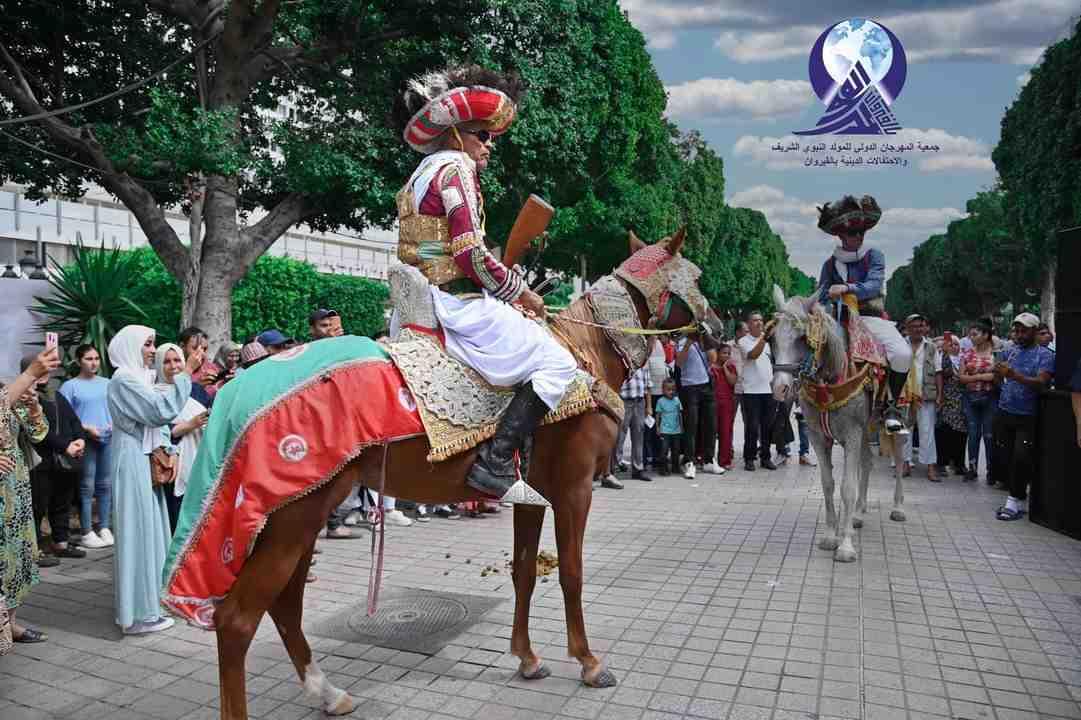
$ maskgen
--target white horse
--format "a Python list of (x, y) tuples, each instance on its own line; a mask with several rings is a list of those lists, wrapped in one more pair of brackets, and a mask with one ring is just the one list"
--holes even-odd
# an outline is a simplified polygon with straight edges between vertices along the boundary
[[(873, 399), (869, 388), (852, 396), (844, 405), (823, 413), (799, 391), (799, 401), (807, 423), (810, 440), (818, 456), (826, 510), (827, 534), (818, 540), (819, 549), (834, 551), (834, 560), (841, 562), (853, 562), (857, 556), (852, 537), (854, 528), (862, 528), (872, 461), (871, 438)], [(774, 300), (779, 309), (772, 341), (774, 366), (773, 391), (776, 399), (782, 400), (797, 391), (801, 381), (800, 372), (812, 351), (806, 337), (809, 321), (813, 320), (825, 329), (819, 363), (813, 377), (802, 381), (839, 378), (845, 365), (846, 345), (840, 326), (818, 302), (817, 297), (785, 299), (783, 291), (774, 285)], [(889, 519), (904, 522), (901, 449), (902, 443), (894, 442), (895, 480), (894, 503)], [(841, 512), (839, 522), (834, 502), (832, 451), (835, 442), (844, 448), (844, 472), (841, 485)]]

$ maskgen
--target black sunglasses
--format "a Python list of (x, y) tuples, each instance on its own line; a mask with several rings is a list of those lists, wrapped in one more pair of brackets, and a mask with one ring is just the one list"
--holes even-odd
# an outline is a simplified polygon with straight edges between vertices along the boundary
[(463, 129), (463, 131), (474, 136), (483, 144), (487, 143), (495, 139), (495, 135), (486, 130), (475, 130), (477, 131)]

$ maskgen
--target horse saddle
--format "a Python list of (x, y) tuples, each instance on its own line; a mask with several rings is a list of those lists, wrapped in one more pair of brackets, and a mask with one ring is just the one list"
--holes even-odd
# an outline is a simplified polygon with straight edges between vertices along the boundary
[(858, 308), (858, 304), (854, 295), (846, 294), (843, 299), (841, 324), (846, 336), (849, 366), (853, 367), (863, 364), (885, 367), (887, 363), (884, 347), (877, 341), (864, 322)]
[[(389, 337), (380, 342), (400, 372), (415, 401), (430, 444), (429, 462), (442, 461), (476, 446), (493, 436), (501, 416), (513, 398), (516, 388), (491, 386), (478, 372), (446, 353), (444, 336), (436, 315), (429, 282), (419, 270), (410, 265), (396, 265), (388, 271), (392, 312)], [(546, 416), (541, 424), (551, 424), (591, 411), (602, 409), (621, 418), (623, 410), (621, 398), (605, 384), (580, 369), (558, 407)]]

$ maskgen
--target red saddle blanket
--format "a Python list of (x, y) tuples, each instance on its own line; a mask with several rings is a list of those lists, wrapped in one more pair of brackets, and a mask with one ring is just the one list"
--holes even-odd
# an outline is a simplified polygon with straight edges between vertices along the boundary
[(397, 368), (379, 345), (369, 339), (347, 336), (305, 344), (268, 358), (230, 381), (217, 396), (190, 477), (178, 525), (164, 571), (163, 601), (171, 610), (196, 625), (213, 629), (215, 607), (230, 591), (272, 512), (324, 485), (365, 448), (425, 433), (413, 398)]

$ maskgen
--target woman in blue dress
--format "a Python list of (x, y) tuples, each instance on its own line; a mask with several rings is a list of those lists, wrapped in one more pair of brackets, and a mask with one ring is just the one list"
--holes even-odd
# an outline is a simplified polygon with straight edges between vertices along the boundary
[(191, 390), (191, 357), (186, 365), (186, 373), (178, 374), (168, 390), (161, 392), (154, 388), (155, 372), (152, 368), (155, 350), (155, 331), (149, 327), (130, 325), (122, 329), (109, 344), (109, 358), (116, 370), (108, 386), (108, 405), (113, 424), (110, 458), (110, 474), (113, 479), (115, 617), (125, 634), (140, 634), (165, 630), (173, 625), (173, 620), (162, 615), (160, 600), (161, 577), (171, 535), (165, 499), (161, 489), (152, 485), (149, 456), (155, 447), (168, 443), (166, 426), (176, 418), (187, 401)]

